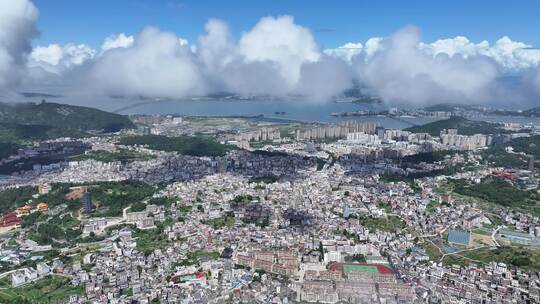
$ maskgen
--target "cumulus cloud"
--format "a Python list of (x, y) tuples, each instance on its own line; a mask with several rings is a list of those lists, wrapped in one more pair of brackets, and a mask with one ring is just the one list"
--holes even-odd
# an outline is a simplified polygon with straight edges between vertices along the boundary
[(477, 56), (481, 55), (489, 57), (496, 61), (502, 67), (508, 70), (515, 70), (533, 68), (540, 64), (540, 51), (536, 49), (531, 49), (531, 46), (521, 42), (516, 42), (505, 36), (498, 40), (492, 45), (487, 41), (476, 43), (472, 42), (464, 36), (457, 36), (459, 37), (439, 40), (429, 44), (423, 43), (419, 43), (419, 48), (429, 54), (435, 55), (443, 53), (449, 55), (450, 57), (459, 56), (466, 58), (472, 56)]
[(354, 43), (356, 42), (349, 42), (342, 45), (337, 48), (333, 49), (328, 49), (324, 50), (324, 53), (330, 56), (342, 59), (348, 62), (351, 62), (353, 58), (354, 57), (363, 53), (364, 51), (364, 47), (361, 42)]
[(53, 44), (44, 47), (42, 46), (35, 47), (30, 54), (28, 65), (30, 67), (39, 67), (48, 72), (58, 74), (66, 70), (79, 65), (95, 57), (96, 51), (88, 46), (83, 44), (75, 44), (69, 43), (65, 45)]
[(224, 22), (217, 20), (210, 20), (205, 27), (207, 33), (199, 38), (199, 43), (197, 47), (196, 55), (207, 78), (211, 84), (212, 93), (225, 92), (233, 92), (243, 95), (266, 94), (281, 95), (286, 93), (286, 82), (279, 73), (278, 66), (274, 63), (270, 61), (247, 61), (240, 52), (236, 43), (232, 38), (228, 27)]
[(324, 50), (324, 53), (334, 57), (340, 58), (350, 63), (355, 57), (360, 56), (366, 61), (370, 60), (373, 55), (377, 52), (382, 50), (383, 44), (382, 46), (383, 37), (374, 37), (369, 39), (368, 39), (364, 45), (359, 42), (349, 42), (337, 48), (333, 49), (328, 49)]
[(292, 94), (301, 94), (313, 100), (328, 98), (340, 93), (352, 83), (352, 75), (346, 63), (321, 53), (310, 31), (294, 23), (294, 19), (289, 16), (262, 18), (251, 30), (243, 33), (238, 41), (234, 40), (227, 25), (220, 20), (210, 20), (205, 27), (206, 33), (199, 38), (196, 47), (171, 33), (165, 33), (153, 28), (148, 28), (134, 38), (133, 43), (121, 49), (110, 49), (94, 59), (89, 65), (90, 82), (94, 84), (92, 91), (115, 95), (142, 95), (152, 97), (170, 97), (175, 98), (226, 92), (244, 95), (265, 95), (284, 96)]
[(315, 101), (327, 101), (332, 98), (353, 86), (353, 74), (349, 66), (343, 61), (328, 56), (324, 56), (318, 62), (312, 62), (302, 65), (300, 73), (300, 80), (295, 90), (298, 95), (306, 96)]
[(177, 36), (172, 33), (162, 32), (155, 28), (145, 28), (135, 39), (133, 46), (125, 48), (115, 48), (104, 53), (90, 68), (88, 77), (94, 88), (111, 95), (125, 95), (130, 96), (139, 95), (151, 97), (175, 97), (201, 94), (203, 92), (204, 82), (198, 67), (191, 58), (191, 50), (187, 47), (181, 45)]
[[(484, 56), (489, 57), (497, 62), (504, 70), (512, 72), (536, 67), (540, 65), (540, 50), (522, 42), (514, 41), (506, 36), (502, 37), (492, 45), (486, 40), (476, 43), (463, 36), (458, 36), (453, 38), (443, 39), (438, 40), (431, 43), (419, 42), (417, 46), (419, 50), (428, 55), (435, 56), (441, 54), (445, 54), (451, 57), (457, 56), (465, 58), (477, 56)], [(350, 62), (355, 56), (361, 56), (367, 61), (376, 53), (383, 50), (382, 38), (380, 37), (371, 38), (363, 45), (360, 43), (349, 42), (337, 48), (324, 50), (325, 54), (344, 59)]]
[(128, 36), (124, 33), (120, 33), (120, 34), (111, 35), (105, 39), (101, 46), (101, 49), (103, 52), (111, 49), (118, 48), (123, 48), (130, 47), (133, 45), (134, 41), (134, 37), (132, 36)]
[[(339, 95), (356, 84), (389, 102), (424, 104), (432, 102), (488, 102), (518, 97), (524, 100), (532, 94), (540, 95), (540, 51), (527, 44), (504, 37), (491, 44), (485, 40), (477, 43), (460, 36), (428, 43), (422, 42), (419, 29), (407, 26), (388, 37), (373, 37), (364, 42), (349, 42), (335, 49), (321, 50), (310, 30), (295, 23), (293, 16), (265, 17), (235, 39), (224, 21), (210, 20), (205, 27), (205, 33), (193, 44), (175, 34), (150, 27), (133, 36), (121, 33), (108, 36), (96, 50), (84, 44), (70, 43), (63, 45), (53, 44), (31, 48), (31, 41), (37, 34), (35, 24), (39, 13), (29, 0), (0, 0), (0, 89), (11, 88), (22, 78), (23, 84), (35, 87), (57, 87), (67, 91), (91, 94), (178, 98), (227, 92), (244, 95), (303, 96), (307, 100), (327, 100)], [(509, 74), (517, 85), (508, 86), (505, 79)]]
[(207, 72), (219, 71), (232, 61), (236, 55), (236, 49), (227, 25), (219, 20), (213, 19), (208, 21), (205, 27), (206, 35), (201, 36), (199, 39), (199, 44), (197, 48), (197, 54)]
[(87, 45), (83, 44), (68, 43), (64, 45), (55, 44), (51, 44), (47, 46), (38, 46), (33, 49), (29, 56), (28, 66), (31, 68), (40, 68), (49, 73), (59, 74), (65, 71), (81, 65), (88, 61), (93, 59), (105, 53), (106, 51), (118, 48), (127, 48), (132, 46), (134, 42), (134, 36), (128, 36), (123, 33), (109, 36), (104, 40), (99, 51)]
[(495, 62), (486, 57), (480, 56), (473, 56), (466, 58), (441, 54), (434, 56), (427, 55), (419, 50), (420, 34), (419, 29), (415, 27), (405, 27), (382, 41), (382, 50), (375, 53), (368, 62), (357, 56), (354, 65), (360, 80), (366, 84), (385, 100), (393, 102), (413, 102), (419, 104), (424, 104), (430, 102), (458, 102), (486, 100), (489, 86), (498, 76), (498, 71)]
[(35, 24), (38, 17), (38, 11), (30, 1), (26, 0), (0, 0), (0, 90), (5, 90), (18, 82), (24, 73), (24, 66), (26, 62), (26, 56), (31, 50), (31, 39), (37, 36), (38, 34)]
[(252, 62), (269, 61), (277, 64), (281, 74), (290, 84), (294, 84), (298, 82), (300, 75), (301, 64), (318, 61), (320, 54), (318, 47), (311, 32), (307, 29), (294, 23), (294, 19), (290, 16), (283, 16), (278, 18), (270, 17), (262, 18), (251, 31), (244, 33), (241, 38), (238, 46), (240, 54), (242, 54), (247, 62)]
[(532, 87), (534, 91), (538, 94), (538, 98), (540, 98), (540, 68), (537, 68), (528, 78), (528, 85)]

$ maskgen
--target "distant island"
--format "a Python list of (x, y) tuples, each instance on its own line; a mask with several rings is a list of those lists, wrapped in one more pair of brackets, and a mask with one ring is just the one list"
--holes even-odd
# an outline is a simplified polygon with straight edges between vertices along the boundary
[(18, 149), (28, 145), (35, 140), (44, 140), (65, 137), (78, 138), (91, 135), (89, 132), (96, 133), (104, 133), (115, 132), (127, 128), (135, 128), (134, 124), (125, 116), (106, 112), (92, 108), (54, 103), (42, 102), (40, 103), (0, 103), (0, 158), (4, 158), (17, 152)]
[(442, 103), (424, 107), (420, 110), (427, 112), (446, 112), (455, 114), (460, 113), (465, 111), (486, 115), (515, 116), (528, 117), (540, 117), (540, 107), (536, 107), (525, 110), (514, 110), (494, 109), (481, 105), (454, 104), (446, 103)]
[(40, 125), (58, 128), (75, 130), (80, 131), (86, 131), (115, 132), (124, 128), (133, 128), (134, 126), (128, 117), (103, 111), (97, 109), (86, 107), (55, 103), (43, 102), (39, 103), (0, 103), (0, 122), (23, 125)]
[(428, 133), (433, 136), (439, 136), (441, 130), (448, 129), (458, 129), (460, 134), (465, 135), (471, 135), (480, 133), (483, 134), (491, 134), (504, 133), (504, 131), (498, 124), (481, 121), (477, 121), (471, 120), (458, 116), (453, 116), (448, 119), (436, 121), (423, 125), (410, 127), (403, 130), (418, 133)]

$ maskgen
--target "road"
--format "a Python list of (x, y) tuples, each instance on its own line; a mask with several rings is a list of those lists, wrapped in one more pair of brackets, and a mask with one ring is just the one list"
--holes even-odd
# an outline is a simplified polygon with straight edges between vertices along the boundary
[(500, 247), (500, 246), (495, 237), (498, 232), (502, 227), (503, 226), (499, 226), (492, 232), (491, 236), (492, 240), (496, 246), (496, 247)]

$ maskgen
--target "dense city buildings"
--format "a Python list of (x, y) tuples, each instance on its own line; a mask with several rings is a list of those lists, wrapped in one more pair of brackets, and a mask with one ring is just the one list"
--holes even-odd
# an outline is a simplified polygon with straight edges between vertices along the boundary
[[(55, 162), (45, 165), (23, 166), (2, 178), (0, 232), (2, 237), (0, 256), (2, 275), (9, 289), (17, 292), (43, 284), (62, 284), (62, 303), (534, 303), (540, 301), (539, 261), (540, 235), (535, 157), (536, 128), (524, 136), (510, 135), (508, 142), (487, 141), (501, 134), (476, 134), (449, 127), (436, 134), (384, 128), (373, 123), (347, 122), (323, 125), (245, 120), (244, 128), (240, 118), (209, 118), (217, 131), (213, 133), (202, 118), (139, 116), (133, 119), (149, 128), (69, 141), (45, 142), (7, 159), (33, 162), (32, 155), (54, 150)], [(197, 138), (196, 151), (185, 141), (180, 144), (163, 139), (184, 136), (201, 127), (213, 135), (211, 142)], [(147, 144), (132, 144), (124, 138), (143, 137)], [(59, 148), (70, 155), (56, 158)]]

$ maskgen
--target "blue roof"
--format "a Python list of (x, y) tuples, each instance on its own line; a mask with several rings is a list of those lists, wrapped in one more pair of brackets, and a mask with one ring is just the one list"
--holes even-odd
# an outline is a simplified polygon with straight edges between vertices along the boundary
[(469, 245), (470, 239), (470, 233), (469, 231), (451, 230), (450, 230), (448, 234), (448, 242), (452, 243), (465, 245)]

